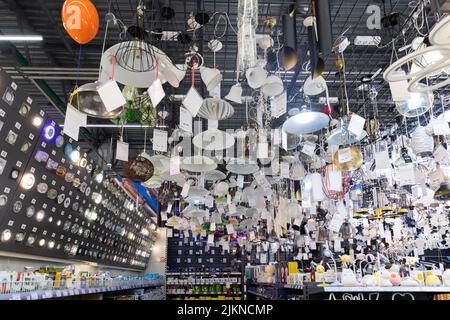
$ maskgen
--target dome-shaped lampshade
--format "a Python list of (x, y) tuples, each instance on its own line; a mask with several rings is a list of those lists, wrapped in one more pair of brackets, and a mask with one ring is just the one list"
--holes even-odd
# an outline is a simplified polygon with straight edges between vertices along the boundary
[(283, 130), (287, 133), (299, 135), (304, 134), (313, 133), (320, 130), (324, 128), (328, 125), (329, 121), (329, 116), (322, 111), (323, 106), (319, 105), (312, 105), (309, 107), (304, 106), (302, 110), (297, 114), (289, 118), (283, 125)]
[(430, 156), (433, 152), (434, 148), (434, 140), (432, 136), (428, 134), (426, 128), (422, 126), (418, 126), (411, 136), (411, 146), (413, 151), (415, 155), (419, 156), (424, 157)]
[(350, 146), (349, 149), (350, 155), (350, 159), (347, 161), (343, 161), (340, 156), (341, 150), (336, 151), (333, 157), (333, 163), (335, 167), (339, 170), (344, 171), (352, 171), (356, 170), (360, 168), (363, 162), (363, 157), (360, 148), (356, 146)]
[(432, 105), (434, 100), (434, 96), (432, 92), (420, 93), (410, 92), (410, 98), (406, 100), (400, 101), (395, 103), (397, 111), (402, 115), (406, 117), (415, 117), (423, 114), (429, 110)]
[(91, 117), (107, 119), (115, 118), (123, 112), (123, 107), (118, 108), (110, 112), (106, 108), (97, 90), (99, 82), (89, 83), (80, 86), (76, 92), (78, 95), (80, 106), (80, 111), (86, 114)]

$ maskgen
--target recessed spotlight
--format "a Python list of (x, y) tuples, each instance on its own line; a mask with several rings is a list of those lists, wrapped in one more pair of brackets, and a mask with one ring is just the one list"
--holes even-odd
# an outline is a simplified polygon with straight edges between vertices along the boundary
[(44, 219), (45, 215), (45, 212), (42, 210), (41, 210), (37, 212), (36, 215), (36, 219), (39, 223), (40, 222)]
[(20, 186), (21, 184), (21, 187), (27, 190), (31, 189), (34, 185), (35, 181), (35, 176), (31, 173), (25, 173), (23, 177)]
[(77, 150), (73, 150), (70, 155), (70, 159), (74, 162), (78, 162), (80, 159), (80, 152)]
[(46, 242), (45, 239), (40, 239), (38, 244), (41, 248), (42, 247), (44, 246)]
[(43, 131), (44, 135), (44, 138), (48, 141), (52, 140), (54, 138), (56, 131), (55, 127), (51, 125), (46, 125), (48, 126), (45, 126)]
[(7, 229), (3, 231), (1, 235), (1, 240), (2, 242), (6, 242), (10, 240), (12, 235), (11, 231), (8, 229)]
[(49, 249), (53, 249), (55, 245), (55, 241), (52, 240), (48, 242), (48, 247)]
[(32, 121), (33, 126), (37, 127), (38, 128), (42, 125), (43, 121), (43, 118), (39, 116), (35, 116)]

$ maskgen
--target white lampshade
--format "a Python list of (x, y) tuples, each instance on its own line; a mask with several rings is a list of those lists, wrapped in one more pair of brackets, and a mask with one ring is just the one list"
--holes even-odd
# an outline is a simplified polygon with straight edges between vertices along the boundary
[(210, 91), (217, 87), (217, 85), (221, 82), (223, 77), (219, 70), (215, 68), (211, 68), (203, 67), (203, 65), (200, 69), (200, 72), (202, 80), (206, 86), (208, 91)]
[(258, 67), (249, 68), (246, 73), (246, 77), (248, 82), (248, 84), (251, 88), (256, 89), (260, 88), (265, 83), (267, 76), (267, 72), (263, 67), (257, 66)]
[(319, 77), (312, 78), (312, 76), (310, 76), (305, 80), (304, 84), (303, 89), (304, 94), (308, 96), (315, 96), (320, 94), (326, 91), (327, 89), (327, 85), (325, 79), (321, 76), (317, 76)]
[(277, 96), (284, 92), (284, 88), (283, 83), (281, 79), (277, 76), (272, 75), (272, 76), (267, 77), (266, 81), (265, 82), (261, 88), (262, 93), (266, 96)]
[(161, 66), (162, 75), (165, 81), (166, 80), (172, 86), (176, 88), (178, 88), (180, 84), (180, 82), (185, 78), (187, 67), (186, 69), (186, 65), (180, 64), (174, 65), (168, 61), (162, 61), (160, 62)]
[(233, 85), (230, 90), (228, 95), (224, 98), (226, 99), (233, 102), (240, 104), (242, 103), (242, 88), (240, 84), (239, 83), (234, 85)]
[(322, 112), (318, 110), (309, 110), (306, 108), (301, 111), (301, 112), (290, 118), (283, 124), (283, 130), (287, 133), (299, 135), (304, 134), (312, 133), (320, 130), (324, 128), (328, 125), (329, 121), (329, 116)]

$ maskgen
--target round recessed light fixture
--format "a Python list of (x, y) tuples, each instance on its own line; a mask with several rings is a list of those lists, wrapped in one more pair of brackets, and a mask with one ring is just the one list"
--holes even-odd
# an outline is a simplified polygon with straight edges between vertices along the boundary
[(36, 214), (36, 219), (39, 223), (40, 222), (44, 219), (45, 215), (45, 214), (44, 210), (39, 210)]
[(44, 246), (46, 242), (45, 239), (40, 239), (38, 243), (39, 246), (42, 247)]
[(55, 245), (55, 241), (52, 240), (48, 242), (48, 247), (49, 249), (53, 249)]
[(23, 177), (21, 183), (20, 182), (21, 187), (27, 190), (31, 189), (34, 185), (35, 181), (35, 176), (31, 173), (25, 173)]
[(11, 230), (7, 229), (3, 231), (1, 235), (1, 240), (2, 242), (6, 242), (10, 240), (12, 236)]
[(42, 125), (43, 121), (43, 118), (39, 116), (35, 116), (32, 121), (33, 126), (37, 127), (38, 128)]
[(56, 133), (56, 130), (54, 126), (52, 125), (46, 125), (43, 130), (44, 138), (48, 141), (52, 140), (54, 137)]
[(74, 162), (78, 162), (80, 159), (80, 152), (77, 150), (73, 150), (70, 155), (70, 159)]

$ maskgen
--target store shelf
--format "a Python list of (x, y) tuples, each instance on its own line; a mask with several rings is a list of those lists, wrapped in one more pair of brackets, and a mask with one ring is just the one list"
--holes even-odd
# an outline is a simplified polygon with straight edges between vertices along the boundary
[(247, 293), (250, 294), (261, 297), (268, 300), (271, 300), (271, 298), (265, 295), (252, 290), (248, 290)]
[(327, 287), (323, 287), (324, 292), (450, 292), (450, 287)]
[(286, 284), (285, 284), (283, 287), (287, 289), (303, 290), (304, 286), (303, 288), (303, 285)]
[(93, 294), (127, 290), (133, 289), (159, 287), (164, 285), (161, 283), (148, 283), (146, 284), (135, 284), (116, 286), (95, 288), (75, 289), (44, 290), (38, 291), (7, 294), (0, 294), (0, 300), (36, 300), (58, 298), (74, 296)]
[(321, 287), (308, 287), (308, 293), (311, 294), (323, 292), (384, 292), (396, 292), (400, 293), (419, 292), (429, 292), (433, 293), (435, 292), (446, 293), (450, 293), (450, 287), (355, 287), (333, 286), (323, 286)]

